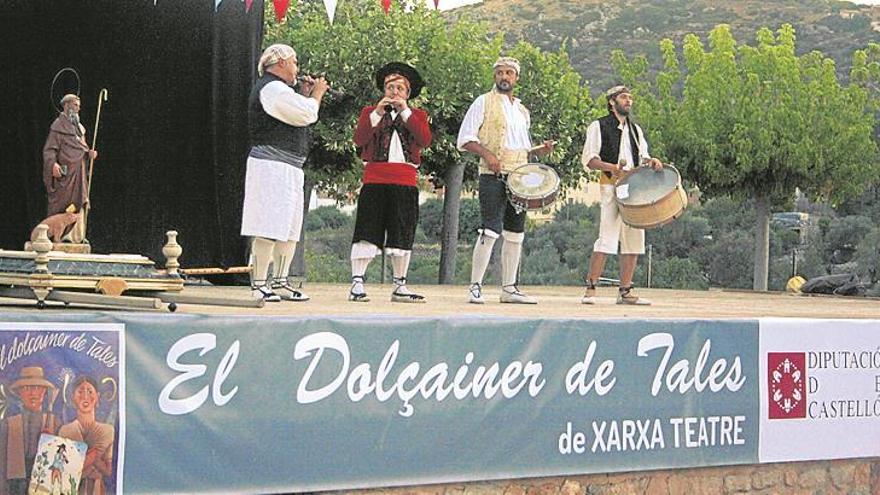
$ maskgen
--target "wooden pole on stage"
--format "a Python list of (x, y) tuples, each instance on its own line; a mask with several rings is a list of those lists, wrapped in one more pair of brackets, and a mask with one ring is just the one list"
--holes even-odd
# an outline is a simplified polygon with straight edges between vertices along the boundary
[[(83, 212), (83, 236), (87, 239), (87, 221), (91, 203), (90, 202), (90, 192), (92, 184), (92, 180), (94, 163), (94, 158), (90, 158), (88, 172), (86, 198), (88, 202)], [(91, 149), (95, 151), (96, 147), (101, 111), (102, 107), (102, 102), (108, 100), (108, 91), (106, 88), (102, 88), (98, 96), (98, 100), (95, 124), (93, 135), (93, 143)]]

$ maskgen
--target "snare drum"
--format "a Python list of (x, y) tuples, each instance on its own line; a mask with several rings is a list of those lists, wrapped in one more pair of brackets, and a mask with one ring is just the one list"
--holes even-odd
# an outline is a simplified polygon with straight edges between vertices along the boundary
[(513, 206), (520, 210), (541, 210), (551, 205), (557, 198), (560, 186), (560, 178), (553, 168), (543, 164), (529, 163), (520, 166), (509, 173), (506, 180), (508, 199)]
[(632, 227), (643, 229), (650, 229), (662, 226), (670, 222), (682, 214), (687, 205), (687, 196), (681, 184), (680, 175), (676, 168), (671, 165), (667, 165), (657, 172), (650, 167), (640, 167), (629, 171), (618, 180), (615, 186), (615, 196), (623, 222)]

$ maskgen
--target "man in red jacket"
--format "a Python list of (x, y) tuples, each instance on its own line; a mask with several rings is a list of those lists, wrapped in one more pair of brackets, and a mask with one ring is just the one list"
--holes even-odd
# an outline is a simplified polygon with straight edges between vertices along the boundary
[(425, 302), (425, 297), (409, 290), (405, 284), (419, 212), (417, 180), (422, 150), (431, 144), (431, 134), (427, 112), (409, 106), (408, 100), (417, 97), (424, 85), (422, 78), (414, 68), (404, 63), (392, 62), (379, 69), (375, 76), (377, 87), (384, 94), (375, 106), (367, 106), (362, 110), (355, 130), (354, 139), (365, 165), (351, 250), (352, 282), (349, 301), (365, 302), (369, 300), (364, 287), (364, 275), (371, 260), (384, 249), (391, 257), (394, 287), (390, 300), (397, 302)]

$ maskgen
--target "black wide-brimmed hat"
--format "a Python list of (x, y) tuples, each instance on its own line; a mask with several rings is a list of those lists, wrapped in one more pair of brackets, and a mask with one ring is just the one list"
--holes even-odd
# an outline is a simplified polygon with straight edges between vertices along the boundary
[(424, 86), (424, 82), (419, 73), (410, 65), (400, 62), (390, 62), (376, 71), (375, 80), (377, 87), (380, 91), (384, 91), (385, 81), (388, 76), (394, 74), (399, 74), (408, 80), (410, 88), (409, 98), (416, 98)]

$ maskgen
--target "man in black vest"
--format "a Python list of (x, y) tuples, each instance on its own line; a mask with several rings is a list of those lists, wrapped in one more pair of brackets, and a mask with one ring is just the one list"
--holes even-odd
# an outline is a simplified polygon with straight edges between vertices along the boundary
[(615, 199), (615, 182), (622, 172), (641, 165), (650, 166), (656, 170), (662, 169), (663, 165), (660, 160), (650, 157), (646, 140), (640, 127), (629, 119), (633, 100), (630, 90), (624, 86), (614, 86), (606, 92), (609, 115), (593, 122), (588, 126), (581, 162), (590, 169), (603, 171), (600, 177), (601, 213), (599, 237), (594, 244), (589, 273), (586, 280), (586, 290), (582, 300), (582, 304), (596, 304), (596, 284), (603, 271), (607, 254), (618, 254), (618, 242), (620, 246), (620, 285), (617, 304), (650, 305), (649, 301), (634, 294), (632, 280), (639, 254), (643, 254), (645, 249), (644, 230), (633, 228), (623, 223)]
[[(298, 66), (296, 53), (289, 45), (275, 44), (265, 49), (258, 63), (258, 78), (249, 97), (249, 136), (251, 146), (247, 162), (241, 235), (253, 237), (252, 252), (252, 297), (270, 302), (283, 300), (304, 301), (309, 298), (289, 285), (287, 275), (302, 228), (304, 200), (303, 187), (304, 176), (302, 168), (309, 151), (309, 126), (317, 120), (320, 103), (329, 86), (324, 79), (303, 78), (299, 94), (290, 86), (297, 80)], [(269, 280), (268, 269), (270, 261), (274, 267), (274, 276)]]

